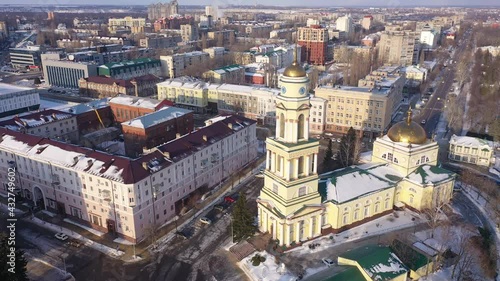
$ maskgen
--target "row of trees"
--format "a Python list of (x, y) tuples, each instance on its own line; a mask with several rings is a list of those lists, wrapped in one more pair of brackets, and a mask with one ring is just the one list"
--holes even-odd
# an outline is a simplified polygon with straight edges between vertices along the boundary
[(351, 166), (358, 163), (362, 147), (362, 132), (357, 133), (351, 126), (347, 133), (341, 137), (341, 139), (337, 153), (335, 157), (333, 151), (333, 142), (330, 138), (327, 149), (325, 153), (322, 165), (323, 172), (327, 172), (338, 168), (342, 168)]

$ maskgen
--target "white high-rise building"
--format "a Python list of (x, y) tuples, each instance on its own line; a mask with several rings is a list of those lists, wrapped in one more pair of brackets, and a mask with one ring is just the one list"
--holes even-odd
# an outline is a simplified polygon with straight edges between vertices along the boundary
[(350, 14), (342, 17), (339, 17), (336, 21), (336, 27), (339, 31), (343, 31), (347, 33), (348, 34), (352, 33), (354, 30), (353, 21), (351, 16)]

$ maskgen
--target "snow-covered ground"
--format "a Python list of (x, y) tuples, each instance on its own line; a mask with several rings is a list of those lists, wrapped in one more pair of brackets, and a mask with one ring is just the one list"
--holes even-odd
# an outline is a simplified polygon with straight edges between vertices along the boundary
[(63, 101), (50, 100), (41, 98), (40, 101), (40, 109), (59, 108), (66, 107), (78, 104), (76, 103), (71, 103)]
[[(404, 228), (414, 226), (426, 221), (426, 219), (421, 215), (409, 210), (402, 211), (396, 211), (397, 217), (392, 213), (371, 221), (337, 234), (333, 235), (333, 239), (330, 239), (330, 236), (324, 236), (305, 243), (302, 247), (298, 247), (290, 250), (289, 252), (303, 252), (303, 254), (325, 250), (325, 249), (347, 242), (378, 235)], [(321, 244), (313, 250), (309, 249), (308, 244)]]
[(78, 223), (66, 218), (66, 219), (63, 220), (66, 222), (72, 224), (84, 229), (93, 234), (100, 237), (104, 235), (104, 233), (100, 231), (94, 229)]
[[(244, 259), (240, 262), (238, 264), (251, 280), (258, 281), (295, 281), (297, 277), (292, 274), (286, 267), (283, 263), (277, 264), (275, 261), (275, 257), (265, 251), (253, 253)], [(313, 268), (308, 268), (303, 276), (306, 277), (312, 275), (318, 272), (327, 268), (325, 265), (321, 267)], [(253, 266), (251, 259), (257, 254), (267, 259), (262, 263), (257, 266)]]
[(63, 227), (43, 221), (35, 217), (32, 220), (32, 222), (40, 226), (57, 232), (61, 232), (75, 239), (82, 241), (85, 245), (95, 249), (102, 252), (107, 255), (113, 257), (117, 257), (122, 256), (125, 252), (115, 249), (113, 249), (84, 237), (81, 235)]

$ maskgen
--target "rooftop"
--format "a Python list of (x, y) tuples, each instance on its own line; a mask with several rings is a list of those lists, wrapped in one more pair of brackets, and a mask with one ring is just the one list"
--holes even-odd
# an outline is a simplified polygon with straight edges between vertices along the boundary
[(454, 173), (442, 168), (437, 166), (427, 165), (423, 165), (418, 167), (415, 171), (409, 174), (406, 179), (412, 182), (423, 185), (433, 184), (437, 184), (453, 179), (455, 175)]
[(122, 125), (127, 126), (145, 129), (179, 117), (192, 112), (192, 111), (185, 109), (174, 107), (163, 107), (157, 111), (144, 115), (122, 123)]
[(370, 94), (386, 95), (390, 92), (390, 88), (382, 87), (376, 87), (372, 88), (364, 87), (346, 86), (342, 86), (338, 85), (334, 86), (320, 85), (322, 86), (318, 86), (318, 89), (322, 89), (336, 91), (346, 91), (354, 93), (365, 94)]
[(4, 83), (0, 83), (0, 95), (9, 94), (26, 91), (33, 90), (34, 90), (33, 88), (25, 87), (18, 86)]
[(119, 104), (137, 107), (145, 108), (154, 110), (160, 105), (161, 101), (155, 99), (145, 98), (141, 98), (133, 96), (123, 95), (119, 95), (109, 100), (109, 103)]
[(90, 76), (86, 78), (84, 78), (87, 82), (92, 83), (111, 85), (115, 84), (122, 87), (134, 87), (134, 84), (131, 83), (131, 81), (136, 81), (140, 82), (145, 81), (155, 81), (159, 80), (157, 77), (151, 74), (147, 74), (142, 76), (136, 77), (132, 79), (126, 80), (121, 79), (117, 79), (105, 76)]
[(367, 246), (358, 248), (339, 255), (339, 257), (356, 261), (371, 279), (379, 281), (390, 280), (404, 274), (408, 271), (406, 267), (398, 257), (392, 252), (390, 248), (386, 246), (369, 245)]
[(110, 63), (99, 66), (101, 68), (108, 68), (106, 69), (113, 68), (117, 68), (135, 66), (150, 63), (160, 63), (160, 60), (148, 58), (141, 58), (133, 60), (118, 62), (120, 63)]
[(26, 115), (22, 117), (15, 116), (14, 118), (1, 122), (0, 121), (0, 126), (7, 128), (11, 130), (18, 131), (24, 128), (31, 128), (36, 127), (57, 121), (67, 119), (73, 117), (73, 115), (65, 112), (52, 109), (41, 111), (34, 113)]
[(467, 146), (476, 147), (487, 147), (492, 149), (494, 144), (490, 141), (468, 136), (459, 136), (453, 135), (450, 140), (450, 144)]
[(104, 99), (95, 100), (90, 102), (78, 104), (77, 105), (60, 109), (60, 111), (64, 111), (64, 112), (77, 115), (97, 109), (103, 108), (109, 106), (109, 99), (107, 98), (102, 98)]

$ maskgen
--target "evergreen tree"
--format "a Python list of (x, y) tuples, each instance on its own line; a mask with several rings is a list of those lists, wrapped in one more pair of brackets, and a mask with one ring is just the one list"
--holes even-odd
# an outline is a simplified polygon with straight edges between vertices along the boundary
[[(8, 236), (4, 233), (0, 233), (0, 280), (19, 281), (28, 281), (26, 266), (27, 262), (23, 255), (25, 254), (17, 246), (15, 252), (15, 267), (13, 267), (8, 263), (11, 262), (10, 257), (7, 256), (11, 254), (10, 248), (14, 245), (8, 245)], [(14, 272), (11, 271), (14, 270)]]
[(351, 127), (350, 127), (346, 135), (344, 135), (341, 139), (341, 140), (338, 153), (338, 157), (337, 157), (342, 167), (346, 167), (350, 166), (354, 164), (356, 159), (355, 158), (356, 139), (357, 139), (355, 130)]
[(247, 238), (253, 236), (255, 231), (254, 222), (254, 218), (253, 216), (246, 206), (246, 197), (244, 193), (240, 191), (240, 195), (236, 202), (232, 215), (232, 229), (233, 227), (232, 233), (234, 241), (239, 241)]
[(328, 147), (327, 148), (323, 161), (323, 172), (326, 172), (330, 170), (333, 155), (333, 151), (332, 147), (333, 143), (332, 144), (332, 139), (329, 139)]

